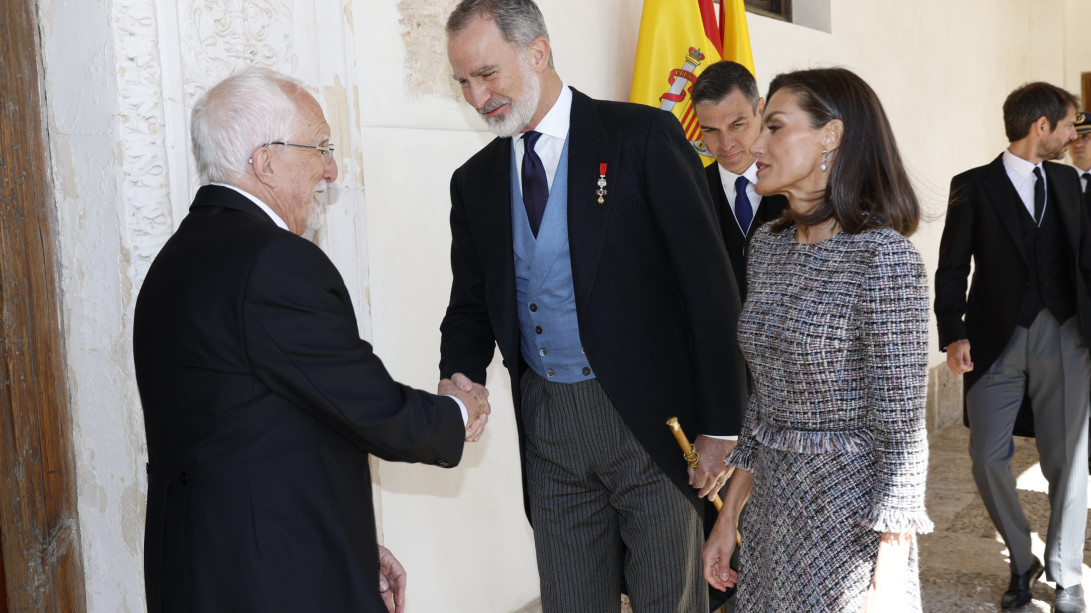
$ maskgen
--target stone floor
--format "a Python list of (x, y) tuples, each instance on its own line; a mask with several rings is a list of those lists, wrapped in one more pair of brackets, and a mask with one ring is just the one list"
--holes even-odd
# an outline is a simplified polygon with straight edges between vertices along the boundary
[[(1006, 586), (1009, 573), (1006, 548), (990, 521), (973, 484), (967, 452), (968, 430), (958, 422), (931, 435), (931, 457), (926, 506), (936, 526), (935, 533), (920, 538), (922, 591), (924, 611), (928, 613), (999, 611), (999, 598)], [(1022, 503), (1031, 527), (1035, 554), (1044, 558), (1044, 542), (1049, 510), (1046, 482), (1037, 464), (1037, 453), (1032, 439), (1016, 438), (1016, 452), (1013, 464)], [(1018, 611), (1025, 612), (1050, 611), (1054, 585), (1041, 581), (1033, 589), (1034, 600)], [(1091, 586), (1090, 551), (1085, 539), (1084, 554), (1084, 587), (1086, 594)]]
[[(1006, 547), (991, 524), (973, 483), (967, 451), (968, 431), (959, 422), (933, 433), (930, 438), (931, 456), (926, 505), (936, 528), (935, 533), (919, 538), (923, 605), (924, 613), (967, 613), (999, 611), (999, 599), (1007, 584), (1009, 571)], [(1013, 464), (1022, 503), (1031, 527), (1036, 556), (1044, 557), (1044, 536), (1048, 520), (1047, 485), (1037, 464), (1037, 453), (1032, 439), (1016, 438), (1016, 452)], [(1034, 600), (1017, 613), (1048, 612), (1053, 599), (1053, 585), (1042, 580), (1033, 589)], [(1091, 594), (1091, 539), (1085, 542), (1084, 593)], [(519, 613), (537, 613), (541, 608), (532, 605)], [(623, 613), (631, 613), (627, 603), (623, 602)]]

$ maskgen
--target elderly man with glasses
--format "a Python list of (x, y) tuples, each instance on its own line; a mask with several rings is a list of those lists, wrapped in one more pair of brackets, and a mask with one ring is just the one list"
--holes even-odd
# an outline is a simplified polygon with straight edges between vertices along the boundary
[(461, 389), (444, 380), (438, 396), (396, 383), (359, 333), (348, 291), (334, 265), (313, 243), (301, 237), (315, 221), (319, 195), (337, 176), (329, 127), (316, 100), (295, 81), (266, 69), (247, 69), (214, 86), (193, 108), (192, 133), (197, 167), (204, 181), (184, 221), (156, 258), (141, 289), (135, 311), (134, 356), (145, 421), (149, 456), (145, 554), (146, 599), (149, 612), (322, 611), (402, 611), (406, 573), (389, 552), (377, 545), (368, 456), (449, 467), (460, 462), (464, 441), (477, 440), (489, 409), (484, 388)]

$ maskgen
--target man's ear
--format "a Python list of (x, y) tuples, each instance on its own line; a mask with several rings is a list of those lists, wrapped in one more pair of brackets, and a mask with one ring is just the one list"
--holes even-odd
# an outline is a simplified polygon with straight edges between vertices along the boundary
[(277, 160), (271, 150), (266, 147), (260, 147), (254, 153), (250, 161), (252, 170), (257, 180), (263, 184), (271, 188), (275, 188), (278, 180), (277, 173)]
[(1050, 126), (1050, 122), (1048, 118), (1044, 116), (1037, 119), (1033, 125), (1034, 131), (1039, 135), (1043, 135), (1047, 134), (1051, 131)]
[(765, 97), (760, 97), (757, 104), (756, 115), (759, 119), (763, 116), (765, 108)]
[(833, 119), (826, 124), (823, 128), (825, 134), (822, 141), (824, 148), (830, 151), (836, 150), (840, 145), (843, 134), (844, 125), (842, 120), (838, 119)]
[(528, 59), (531, 65), (537, 72), (541, 72), (549, 67), (549, 60), (551, 52), (551, 47), (549, 42), (545, 37), (539, 36), (532, 41), (527, 49)]

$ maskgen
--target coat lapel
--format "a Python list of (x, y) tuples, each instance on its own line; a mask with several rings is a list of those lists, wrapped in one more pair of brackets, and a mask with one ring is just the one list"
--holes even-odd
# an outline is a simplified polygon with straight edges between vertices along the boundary
[(1018, 218), (1018, 207), (1023, 206), (1007, 174), (1001, 154), (988, 166), (988, 174), (984, 183), (984, 188), (989, 196), (987, 200), (1004, 227), (1017, 247), (1024, 262), (1028, 262)]
[[(568, 225), (574, 288), (578, 312), (583, 313), (594, 284), (604, 242), (608, 211), (613, 207), (624, 206), (624, 203), (610, 197), (611, 184), (616, 184), (620, 175), (618, 166), (620, 143), (611, 142), (591, 99), (574, 89), (569, 136), (568, 195), (567, 199)], [(607, 183), (604, 204), (599, 204), (597, 194), (600, 166), (603, 162), (608, 166), (605, 175)]]
[(486, 267), (486, 286), (494, 289), (488, 290), (487, 301), (494, 303), (491, 311), (497, 315), (496, 329), (508, 331), (506, 335), (498, 335), (498, 340), (503, 338), (512, 339), (514, 346), (500, 348), (506, 359), (518, 354), (518, 327), (515, 300), (515, 281), (511, 202), (511, 140), (507, 138), (497, 138), (488, 145), (483, 160), (473, 166), (472, 174), (466, 184), (467, 211), (475, 210), (480, 212), (469, 220), (475, 226), (474, 235), (486, 238), (477, 242), (477, 246), (482, 250), (481, 261), (499, 263), (494, 266)]

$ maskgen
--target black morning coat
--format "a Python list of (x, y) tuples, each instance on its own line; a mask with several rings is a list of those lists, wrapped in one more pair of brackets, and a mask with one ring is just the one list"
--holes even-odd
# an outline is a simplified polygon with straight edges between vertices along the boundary
[[(1029, 273), (1018, 215), (1023, 205), (1006, 172), (1001, 154), (989, 164), (963, 172), (952, 179), (948, 209), (940, 245), (939, 264), (935, 277), (936, 293), (934, 308), (937, 318), (940, 349), (959, 339), (969, 339), (974, 369), (964, 375), (964, 392), (974, 385), (996, 360), (1009, 341), (1018, 321)], [(1055, 206), (1069, 264), (1069, 276), (1076, 290), (1077, 310), (1085, 340), (1091, 330), (1091, 298), (1088, 293), (1091, 282), (1091, 224), (1079, 190), (1078, 176), (1072, 167), (1047, 161), (1042, 163), (1048, 188), (1047, 206)], [(1024, 401), (1013, 435), (1034, 436), (1029, 396)], [(973, 277), (966, 295), (972, 257), (974, 267)], [(964, 422), (968, 423), (964, 408)]]
[[(676, 415), (692, 441), (699, 434), (734, 435), (740, 432), (746, 402), (744, 362), (737, 345), (738, 293), (699, 159), (672, 114), (642, 105), (594, 100), (573, 89), (569, 145), (568, 188), (568, 234), (580, 337), (587, 357), (606, 393), (638, 440), (677, 486), (698, 506), (679, 447), (664, 422)], [(444, 378), (458, 371), (481, 383), (498, 345), (510, 377), (522, 447), (519, 377), (527, 367), (520, 354), (520, 332), (517, 319), (511, 207), (511, 139), (498, 137), (456, 170), (451, 180), (452, 294), (442, 326), (440, 373)], [(600, 205), (596, 192), (602, 163), (606, 163), (607, 194)]]
[(280, 228), (246, 197), (226, 187), (206, 186), (199, 189), (188, 216), (155, 259), (142, 286), (135, 310), (134, 357), (145, 422), (150, 463), (145, 545), (145, 577), (149, 612), (328, 611), (387, 612), (378, 593), (378, 556), (368, 456), (448, 467), (460, 462), (465, 427), (455, 401), (405, 387), (392, 379), (368, 342), (361, 340), (347, 289), (330, 259), (314, 244)]

